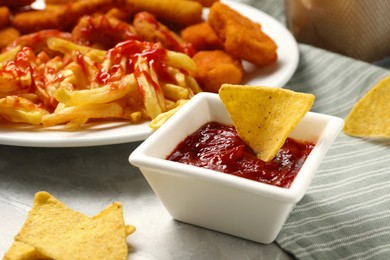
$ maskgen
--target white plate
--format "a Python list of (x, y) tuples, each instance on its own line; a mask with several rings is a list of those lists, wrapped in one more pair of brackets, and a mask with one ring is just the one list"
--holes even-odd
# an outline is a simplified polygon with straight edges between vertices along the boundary
[(149, 122), (145, 122), (141, 124), (131, 124), (127, 122), (101, 122), (99, 123), (92, 123), (88, 124), (79, 131), (70, 131), (64, 130), (64, 126), (62, 125), (46, 128), (41, 128), (24, 124), (0, 124), (0, 144), (19, 146), (40, 147), (72, 147), (95, 146), (132, 142), (144, 140), (154, 131), (148, 126)]
[[(19, 146), (42, 147), (75, 147), (104, 145), (140, 141), (144, 140), (153, 132), (148, 126), (148, 122), (136, 125), (120, 122), (110, 122), (108, 123), (90, 124), (86, 127), (78, 131), (65, 131), (63, 125), (47, 128), (40, 128), (32, 126), (20, 124), (0, 124), (0, 144)], [(231, 1), (222, 1), (254, 21), (262, 24), (263, 31), (269, 35), (275, 41), (278, 46), (278, 63), (264, 68), (258, 68), (248, 63), (244, 63), (244, 67), (247, 73), (243, 83), (250, 85), (263, 85), (277, 87), (283, 87), (292, 76), (297, 67), (299, 58), (298, 46), (295, 40), (289, 31), (280, 23), (270, 16), (252, 7), (239, 3)], [(204, 17), (207, 18), (208, 10), (204, 10)]]

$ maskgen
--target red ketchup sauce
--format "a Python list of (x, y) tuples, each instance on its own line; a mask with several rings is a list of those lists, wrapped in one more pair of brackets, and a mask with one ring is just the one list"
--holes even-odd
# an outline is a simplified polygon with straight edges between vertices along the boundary
[(167, 50), (163, 48), (160, 44), (158, 44), (147, 42), (143, 42), (135, 40), (128, 40), (117, 44), (115, 47), (107, 51), (106, 58), (110, 60), (113, 65), (109, 69), (108, 71), (104, 70), (100, 70), (97, 75), (97, 82), (101, 84), (107, 84), (113, 81), (118, 80), (115, 76), (120, 68), (120, 64), (123, 57), (127, 57), (127, 71), (125, 71), (121, 74), (128, 74), (135, 73), (135, 77), (144, 72), (139, 70), (135, 70), (134, 65), (139, 56), (145, 58), (149, 65), (153, 67), (157, 74), (158, 78), (167, 82), (171, 82), (172, 80), (167, 70), (168, 70), (166, 63), (167, 54)]
[(245, 144), (238, 135), (234, 126), (225, 125), (215, 122), (211, 122), (206, 124), (179, 144), (176, 148), (167, 158), (169, 160), (213, 170), (281, 187), (289, 188), (303, 164), (315, 145), (314, 143), (307, 143), (299, 142), (289, 137), (273, 160), (269, 162), (265, 162), (257, 158), (255, 154), (250, 147)]

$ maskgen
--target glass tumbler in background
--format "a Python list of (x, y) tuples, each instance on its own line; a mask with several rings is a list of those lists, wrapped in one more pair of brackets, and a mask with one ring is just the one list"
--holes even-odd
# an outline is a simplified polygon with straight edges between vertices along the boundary
[(370, 62), (381, 60), (390, 56), (390, 0), (285, 0), (285, 6), (286, 22), (287, 26), (296, 38), (298, 42), (305, 43), (358, 59)]

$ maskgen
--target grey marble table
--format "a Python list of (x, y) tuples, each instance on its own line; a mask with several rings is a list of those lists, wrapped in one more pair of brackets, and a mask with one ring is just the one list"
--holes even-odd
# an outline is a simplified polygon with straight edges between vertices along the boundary
[(0, 146), (0, 255), (5, 252), (23, 223), (31, 206), (35, 191), (46, 190), (74, 209), (92, 216), (112, 202), (119, 201), (123, 203), (125, 221), (136, 226), (138, 230), (127, 239), (132, 251), (129, 255), (129, 259), (240, 259), (244, 256), (250, 259), (288, 259), (287, 255), (274, 244), (267, 246), (189, 225), (172, 220), (156, 197), (139, 170), (131, 166), (127, 160), (130, 153), (140, 143), (133, 143), (105, 146), (81, 148), (30, 148), (6, 146)]
[[(289, 259), (294, 258), (275, 243), (268, 245), (264, 245), (175, 221), (170, 217), (138, 169), (128, 164), (128, 156), (140, 143), (140, 142), (92, 147), (68, 148), (37, 148), (0, 145), (0, 255), (4, 254), (12, 242), (14, 236), (21, 227), (32, 204), (34, 194), (38, 191), (48, 191), (74, 209), (92, 216), (115, 200), (123, 203), (125, 221), (136, 226), (138, 230), (127, 239), (130, 249), (129, 259)], [(300, 45), (300, 60), (298, 68), (292, 79), (286, 84), (287, 88), (315, 93), (318, 97), (313, 110), (344, 117), (363, 91), (379, 79), (388, 74), (388, 71), (379, 67), (357, 61), (305, 45)], [(268, 0), (242, 0), (242, 2), (263, 10), (283, 22), (283, 10), (282, 1)], [(343, 77), (351, 72), (351, 66), (358, 71), (360, 81), (352, 82)], [(343, 93), (344, 87), (352, 84), (356, 85), (355, 90), (347, 94)], [(332, 66), (331, 75), (328, 81), (320, 75)], [(332, 102), (327, 99), (330, 94)]]

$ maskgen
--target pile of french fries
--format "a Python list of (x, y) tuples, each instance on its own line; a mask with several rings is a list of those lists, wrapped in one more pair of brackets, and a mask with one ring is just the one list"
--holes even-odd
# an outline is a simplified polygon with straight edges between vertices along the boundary
[[(181, 27), (201, 21), (202, 8), (219, 0), (156, 0), (150, 1), (134, 0), (45, 0), (44, 10), (32, 8), (34, 0), (0, 1), (0, 86), (0, 123), (27, 124), (45, 128), (60, 125), (69, 130), (78, 129), (90, 122), (126, 120), (131, 123), (150, 121), (150, 127), (156, 129), (160, 126), (195, 94), (202, 91), (194, 77), (196, 66), (190, 55), (168, 47), (160, 42), (147, 42), (143, 39), (129, 40), (134, 30), (131, 23), (137, 12), (145, 11), (170, 24)], [(84, 30), (91, 25), (96, 27), (92, 35), (83, 42), (78, 36), (84, 36)], [(176, 36), (171, 32), (163, 32), (169, 39)], [(102, 45), (101, 43), (118, 43), (114, 47)], [(16, 33), (9, 35), (9, 29)], [(122, 29), (122, 37), (117, 36)], [(93, 41), (94, 36), (98, 38), (97, 42)], [(161, 32), (160, 28), (156, 28), (157, 33)], [(85, 16), (91, 17), (91, 22)], [(155, 52), (160, 53), (154, 57)]]
[[(201, 90), (192, 75), (196, 68), (192, 59), (185, 54), (164, 49), (161, 44), (137, 41), (133, 40), (125, 41), (108, 50), (102, 50), (80, 45), (60, 37), (47, 37), (45, 49), (36, 55), (30, 47), (15, 46), (0, 55), (0, 118), (7, 121), (26, 123), (46, 127), (65, 124), (65, 128), (70, 130), (77, 129), (91, 120), (126, 120), (132, 123), (136, 123), (152, 119), (150, 126), (155, 130), (161, 125), (189, 99)], [(45, 53), (48, 51), (60, 53), (52, 58)]]

